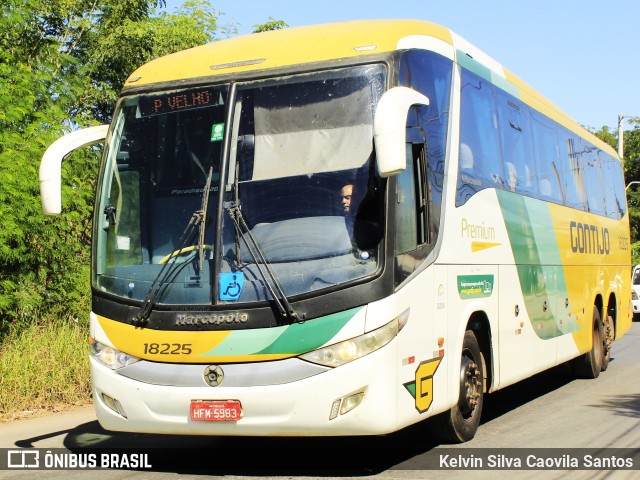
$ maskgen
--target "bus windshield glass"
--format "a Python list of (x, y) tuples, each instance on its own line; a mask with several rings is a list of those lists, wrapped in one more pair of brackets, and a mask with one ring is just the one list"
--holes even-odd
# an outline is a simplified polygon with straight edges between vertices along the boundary
[[(271, 301), (273, 295), (267, 270), (288, 297), (343, 285), (377, 272), (383, 229), (383, 190), (375, 173), (372, 124), (376, 101), (383, 93), (386, 72), (382, 65), (369, 65), (237, 84), (233, 90), (227, 86), (201, 87), (123, 97), (116, 111), (101, 175), (96, 214), (94, 250), (94, 286), (101, 291), (139, 301), (151, 296), (152, 304), (193, 305)], [(225, 141), (230, 146), (227, 158), (222, 158)]]

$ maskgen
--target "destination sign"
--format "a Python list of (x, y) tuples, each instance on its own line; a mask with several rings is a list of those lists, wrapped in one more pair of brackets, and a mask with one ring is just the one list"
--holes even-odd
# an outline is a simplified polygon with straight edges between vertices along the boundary
[(141, 116), (149, 116), (169, 113), (219, 105), (223, 104), (222, 94), (219, 90), (210, 88), (204, 89), (196, 89), (157, 95), (150, 95), (141, 97), (139, 105)]

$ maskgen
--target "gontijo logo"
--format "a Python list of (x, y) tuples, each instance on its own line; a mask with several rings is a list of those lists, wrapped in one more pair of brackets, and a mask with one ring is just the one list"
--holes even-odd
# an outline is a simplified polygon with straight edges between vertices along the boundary
[(574, 253), (589, 254), (600, 254), (608, 255), (610, 252), (610, 238), (608, 229), (594, 225), (585, 224), (574, 221), (570, 221), (570, 228), (571, 248)]

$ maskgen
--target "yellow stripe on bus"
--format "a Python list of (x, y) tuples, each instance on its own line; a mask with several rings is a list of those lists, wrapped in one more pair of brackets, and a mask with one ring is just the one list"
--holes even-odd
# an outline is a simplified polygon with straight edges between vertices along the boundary
[(110, 342), (119, 350), (143, 359), (162, 362), (173, 363), (206, 362), (208, 357), (201, 357), (202, 354), (210, 351), (227, 337), (232, 331), (172, 331), (143, 328), (97, 316), (98, 321)]
[(490, 242), (485, 242), (473, 241), (471, 244), (471, 248), (472, 252), (482, 251), (491, 248), (502, 245), (500, 244), (502, 243)]

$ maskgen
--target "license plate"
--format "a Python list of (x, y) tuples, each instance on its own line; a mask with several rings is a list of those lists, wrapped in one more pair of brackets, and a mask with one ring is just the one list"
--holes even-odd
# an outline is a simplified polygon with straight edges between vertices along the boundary
[(232, 422), (240, 420), (242, 417), (242, 411), (240, 402), (231, 400), (229, 401), (197, 401), (193, 400), (190, 405), (190, 417), (192, 421), (209, 421), (213, 422), (220, 421), (228, 421)]

